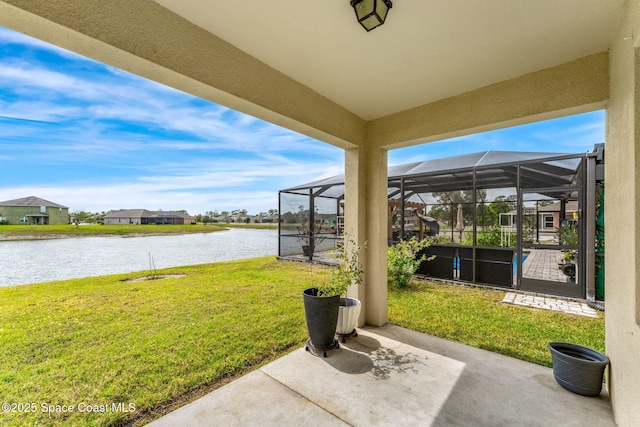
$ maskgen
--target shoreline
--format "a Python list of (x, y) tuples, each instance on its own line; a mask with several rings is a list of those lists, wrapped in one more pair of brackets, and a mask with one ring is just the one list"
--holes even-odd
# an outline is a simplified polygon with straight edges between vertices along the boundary
[[(19, 232), (2, 232), (9, 230), (4, 230), (0, 226), (0, 242), (7, 241), (26, 241), (49, 240), (88, 237), (133, 237), (156, 236), (186, 235), (191, 234), (205, 234), (234, 229), (257, 229), (262, 230), (277, 229), (277, 226), (252, 224), (247, 225), (243, 224), (217, 224), (210, 227), (199, 227), (196, 229), (183, 228), (179, 229), (166, 229), (161, 232), (154, 230), (150, 227), (149, 232), (138, 229), (134, 231), (129, 232), (121, 228), (117, 231), (110, 231), (107, 229), (96, 228), (85, 232), (66, 232), (66, 230), (48, 230), (44, 228), (39, 232), (32, 233), (34, 230)], [(76, 227), (71, 230), (77, 230)]]
[(207, 234), (215, 232), (232, 230), (230, 228), (224, 228), (226, 229), (207, 231), (187, 232), (165, 233), (137, 233), (115, 234), (102, 233), (90, 234), (53, 234), (31, 235), (0, 235), (0, 242), (7, 241), (26, 241), (49, 240), (77, 238), (94, 237), (116, 237), (127, 238), (153, 236), (172, 236), (194, 234)]

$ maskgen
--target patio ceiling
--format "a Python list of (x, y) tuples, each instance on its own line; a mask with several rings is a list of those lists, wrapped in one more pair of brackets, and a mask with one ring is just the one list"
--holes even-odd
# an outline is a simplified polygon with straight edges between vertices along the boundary
[(156, 0), (158, 3), (367, 121), (444, 99), (607, 50), (622, 12), (624, 0), (547, 0), (525, 1), (501, 0), (425, 0), (417, 1), (395, 0), (384, 25), (369, 33), (365, 32), (356, 21), (348, 0), (316, 2), (295, 0), (264, 1)]

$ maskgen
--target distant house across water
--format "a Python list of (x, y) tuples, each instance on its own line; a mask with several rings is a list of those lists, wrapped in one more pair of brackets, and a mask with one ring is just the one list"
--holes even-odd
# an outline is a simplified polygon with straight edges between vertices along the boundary
[(38, 225), (51, 224), (69, 224), (70, 219), (69, 214), (69, 208), (65, 206), (33, 196), (0, 202), (0, 224), (34, 224)]
[(104, 218), (104, 224), (158, 224), (156, 225), (168, 224), (172, 225), (179, 224), (195, 224), (195, 218), (183, 212), (173, 211), (151, 211), (144, 209), (122, 209), (118, 210), (113, 210), (107, 213)]

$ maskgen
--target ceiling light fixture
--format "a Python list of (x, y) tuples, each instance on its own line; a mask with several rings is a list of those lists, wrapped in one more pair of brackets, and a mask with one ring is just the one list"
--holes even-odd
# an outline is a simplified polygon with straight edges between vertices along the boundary
[(350, 4), (354, 8), (358, 21), (363, 27), (368, 32), (376, 28), (384, 23), (389, 9), (393, 6), (390, 0), (350, 0)]

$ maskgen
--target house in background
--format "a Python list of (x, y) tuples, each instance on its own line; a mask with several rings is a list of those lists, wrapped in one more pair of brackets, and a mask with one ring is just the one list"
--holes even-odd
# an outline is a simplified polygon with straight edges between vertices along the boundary
[[(560, 226), (568, 222), (575, 222), (574, 216), (578, 214), (578, 200), (574, 200), (566, 202), (563, 215), (562, 208), (562, 204), (558, 201), (544, 206), (526, 207), (523, 211), (524, 216), (532, 226), (535, 232), (537, 227), (538, 240), (542, 240), (557, 239), (557, 233)], [(512, 211), (500, 214), (500, 225), (503, 230), (514, 233), (516, 232), (517, 220), (517, 209)]]
[(69, 224), (70, 219), (69, 214), (69, 208), (65, 206), (33, 196), (0, 202), (0, 224), (35, 224), (39, 225), (50, 224)]
[(183, 212), (173, 211), (151, 211), (144, 209), (122, 209), (109, 211), (104, 218), (104, 224), (154, 224), (158, 225), (167, 224), (171, 225), (182, 224), (195, 224), (195, 218)]

